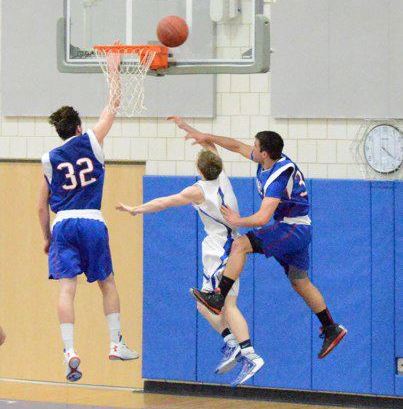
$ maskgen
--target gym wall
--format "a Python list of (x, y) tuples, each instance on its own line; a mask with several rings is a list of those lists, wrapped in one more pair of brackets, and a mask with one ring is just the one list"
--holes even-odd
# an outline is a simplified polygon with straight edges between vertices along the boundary
[[(311, 119), (275, 118), (272, 112), (272, 73), (249, 75), (216, 75), (217, 87), (212, 99), (216, 106), (216, 114), (214, 118), (188, 118), (191, 124), (205, 132), (211, 132), (221, 135), (230, 135), (249, 143), (253, 142), (253, 135), (258, 131), (269, 128), (278, 132), (285, 138), (286, 151), (301, 167), (306, 177), (362, 179), (363, 175), (350, 147), (363, 121), (363, 119)], [(183, 140), (183, 132), (177, 129), (163, 118), (143, 118), (127, 119), (117, 118), (113, 127), (105, 143), (105, 151), (108, 160), (133, 160), (146, 161), (146, 173), (150, 175), (196, 175), (194, 161), (198, 148)], [(39, 159), (44, 152), (58, 145), (60, 141), (44, 116), (34, 116), (14, 117), (6, 117), (2, 108), (0, 134), (0, 158)], [(229, 152), (222, 152), (227, 171), (231, 176), (254, 176), (254, 165)], [(232, 32), (224, 25), (219, 32), (219, 40), (221, 52), (241, 49), (245, 44), (245, 39)], [(84, 106), (80, 103), (81, 97), (65, 99), (65, 103), (74, 104), (79, 110)], [(96, 117), (84, 117), (84, 127), (91, 127), (95, 123)], [(270, 0), (265, 0), (265, 14), (270, 17), (272, 5)], [(17, 3), (24, 0), (1, 0), (2, 7), (6, 3)], [(247, 9), (248, 0), (242, 0), (243, 9)], [(27, 92), (27, 98), (34, 104), (33, 96)], [(1, 22), (1, 32), (5, 23), (2, 15)], [(241, 17), (246, 20), (251, 17), (245, 15)], [(403, 120), (399, 124), (403, 128)]]
[[(311, 179), (307, 182), (312, 206), (313, 232), (310, 277), (323, 293), (335, 320), (346, 326), (349, 331), (345, 339), (332, 354), (322, 360), (316, 359), (322, 340), (318, 337), (320, 324), (297, 294), (292, 289), (281, 267), (273, 260), (260, 255), (250, 257), (241, 279), (239, 305), (248, 320), (255, 349), (268, 363), (250, 384), (263, 387), (384, 395), (403, 395), (403, 376), (397, 374), (396, 358), (403, 356), (403, 276), (401, 267), (403, 262), (403, 234), (401, 221), (403, 197), (403, 184), (398, 182), (373, 182)], [(190, 206), (144, 216), (144, 263), (143, 378), (215, 383), (227, 383), (234, 377), (233, 373), (222, 377), (214, 374), (215, 365), (220, 361), (221, 337), (210, 328), (196, 310), (195, 302), (188, 292), (191, 287), (200, 286), (202, 274), (200, 244), (203, 236), (202, 227), (194, 210)], [(157, 196), (171, 194), (195, 182), (195, 177), (159, 177), (145, 176), (144, 181), (144, 200), (149, 200)], [(241, 214), (247, 215), (258, 209), (260, 205), (252, 178), (234, 178), (232, 182), (241, 207)]]

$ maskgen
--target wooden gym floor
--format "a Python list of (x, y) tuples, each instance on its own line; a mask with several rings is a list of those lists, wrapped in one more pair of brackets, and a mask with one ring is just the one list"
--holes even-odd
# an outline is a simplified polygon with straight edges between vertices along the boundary
[(0, 381), (0, 409), (95, 409), (118, 408), (151, 409), (258, 409), (330, 409), (335, 408), (330, 406), (296, 404), (260, 401), (226, 399), (202, 397), (194, 397), (144, 393), (140, 391), (135, 393), (130, 389), (115, 389), (109, 388), (77, 386), (62, 384), (51, 384), (11, 381)]

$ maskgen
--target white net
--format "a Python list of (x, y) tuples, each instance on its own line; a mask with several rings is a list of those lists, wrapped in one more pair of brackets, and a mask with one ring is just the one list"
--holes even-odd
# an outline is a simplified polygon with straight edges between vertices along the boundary
[(121, 47), (119, 51), (113, 48), (95, 49), (99, 64), (106, 77), (109, 93), (109, 100), (108, 107), (110, 112), (126, 117), (133, 117), (147, 109), (144, 105), (144, 81), (156, 54), (155, 50), (144, 48), (133, 52), (133, 49)]

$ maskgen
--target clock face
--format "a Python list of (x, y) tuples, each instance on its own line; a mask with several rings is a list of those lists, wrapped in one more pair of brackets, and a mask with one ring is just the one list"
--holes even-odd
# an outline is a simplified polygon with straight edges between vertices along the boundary
[(403, 161), (403, 137), (401, 132), (396, 127), (389, 125), (378, 125), (371, 129), (367, 134), (364, 143), (364, 151), (365, 157), (369, 165), (376, 171), (382, 173), (390, 173), (399, 169)]

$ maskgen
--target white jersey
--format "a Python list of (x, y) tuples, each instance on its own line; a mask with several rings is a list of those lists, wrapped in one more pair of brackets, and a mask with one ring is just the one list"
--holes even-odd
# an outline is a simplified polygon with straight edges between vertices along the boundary
[[(217, 288), (229, 256), (233, 240), (239, 235), (236, 229), (229, 225), (225, 220), (220, 210), (222, 205), (227, 206), (234, 210), (238, 211), (238, 203), (230, 182), (224, 170), (216, 180), (209, 181), (205, 180), (198, 181), (195, 185), (201, 189), (204, 195), (205, 201), (199, 205), (194, 204), (204, 225), (204, 229), (207, 235), (203, 241), (202, 246), (202, 255), (204, 272), (203, 275), (203, 290), (212, 291)], [(239, 283), (237, 279), (229, 295), (238, 295)]]

